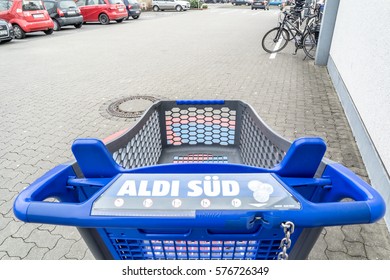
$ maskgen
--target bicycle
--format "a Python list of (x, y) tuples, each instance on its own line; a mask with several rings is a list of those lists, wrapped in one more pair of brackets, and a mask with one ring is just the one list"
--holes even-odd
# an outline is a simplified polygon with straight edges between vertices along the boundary
[(304, 29), (302, 32), (295, 24), (289, 20), (290, 14), (283, 11), (284, 17), (282, 21), (279, 26), (272, 29), (267, 32), (264, 36), (262, 40), (262, 46), (265, 51), (269, 53), (274, 53), (279, 52), (285, 48), (290, 40), (294, 40), (296, 48), (293, 54), (295, 55), (299, 49), (303, 49), (307, 57), (314, 59), (316, 51), (317, 44), (316, 27), (317, 24), (315, 18), (319, 18), (317, 14), (308, 15), (306, 18), (306, 24)]

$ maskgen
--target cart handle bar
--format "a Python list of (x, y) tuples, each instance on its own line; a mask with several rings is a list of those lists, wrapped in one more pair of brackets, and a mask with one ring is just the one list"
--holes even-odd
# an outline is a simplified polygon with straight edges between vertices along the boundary
[[(368, 223), (372, 223), (383, 217), (385, 210), (385, 204), (378, 192), (348, 169), (338, 163), (331, 163), (326, 166), (322, 177), (331, 179), (332, 185), (322, 203), (315, 203), (308, 201), (290, 187), (289, 191), (301, 202), (301, 209), (297, 210), (211, 210), (196, 210), (193, 216), (146, 217), (96, 216), (90, 216), (93, 203), (107, 187), (103, 187), (84, 202), (76, 203), (74, 191), (68, 185), (68, 179), (76, 176), (71, 165), (61, 165), (51, 170), (20, 193), (14, 204), (14, 212), (17, 218), (25, 222), (44, 223), (82, 227), (124, 227), (147, 228), (151, 226), (156, 227), (204, 227), (213, 228), (239, 224), (249, 229), (253, 225), (253, 221), (262, 222), (263, 226), (270, 227), (280, 226), (281, 222), (292, 221), (297, 227), (316, 227)], [(206, 173), (213, 169), (213, 173), (264, 173), (270, 170), (234, 164), (168, 164), (130, 170), (126, 173), (185, 173), (179, 171), (184, 169), (189, 170), (193, 173)], [(62, 200), (58, 203), (42, 201), (49, 197), (57, 197)], [(355, 201), (345, 202), (338, 201), (344, 198), (350, 198)], [(282, 178), (288, 183), (288, 178)], [(113, 178), (106, 178), (107, 182)]]

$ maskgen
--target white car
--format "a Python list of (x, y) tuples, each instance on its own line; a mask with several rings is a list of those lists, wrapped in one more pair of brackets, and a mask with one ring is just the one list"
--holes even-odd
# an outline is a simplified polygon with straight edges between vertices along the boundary
[(152, 5), (153, 11), (157, 12), (158, 11), (171, 10), (175, 10), (179, 12), (181, 11), (190, 9), (190, 4), (188, 1), (170, 0), (153, 0), (152, 3)]

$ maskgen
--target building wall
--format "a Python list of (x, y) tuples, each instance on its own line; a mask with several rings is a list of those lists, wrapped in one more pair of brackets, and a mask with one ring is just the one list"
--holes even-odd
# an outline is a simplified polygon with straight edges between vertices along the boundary
[[(328, 63), (329, 72), (345, 109), (356, 138), (373, 185), (379, 190), (387, 202), (387, 207), (390, 208), (390, 185), (388, 177), (390, 170), (390, 26), (389, 22), (390, 16), (390, 0), (369, 1), (365, 0), (341, 0), (339, 6)], [(385, 220), (390, 224), (390, 211), (388, 209)], [(377, 164), (382, 164), (382, 169), (379, 173), (380, 166)], [(355, 109), (356, 116), (352, 116)]]

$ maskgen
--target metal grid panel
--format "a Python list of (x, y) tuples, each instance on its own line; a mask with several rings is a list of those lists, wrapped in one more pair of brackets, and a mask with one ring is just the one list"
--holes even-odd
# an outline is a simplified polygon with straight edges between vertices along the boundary
[(228, 145), (233, 145), (235, 140), (236, 118), (236, 110), (233, 110), (227, 107), (224, 107), (217, 109), (210, 107), (201, 108), (191, 107), (185, 109), (175, 108), (165, 111), (167, 144), (176, 146), (184, 144), (194, 145), (199, 144), (211, 145), (216, 144), (227, 146)]
[(157, 164), (159, 158), (161, 154), (162, 148), (161, 137), (158, 112), (156, 110), (150, 117), (141, 130), (130, 140), (126, 146), (113, 153), (113, 157), (116, 162), (123, 167), (127, 169), (133, 168), (153, 165)]
[(167, 240), (138, 240), (122, 238), (118, 238), (111, 236), (111, 240), (114, 247), (121, 259), (126, 260), (178, 260), (183, 259), (210, 260), (252, 260), (256, 259), (267, 260), (271, 260), (276, 259), (280, 251), (279, 247), (281, 240), (269, 240), (229, 241), (189, 241)]
[(276, 146), (269, 140), (255, 123), (254, 121), (247, 111), (244, 111), (242, 117), (242, 124), (240, 142), (240, 153), (244, 164), (254, 166), (266, 168), (271, 168), (280, 163), (284, 156), (285, 152)]

